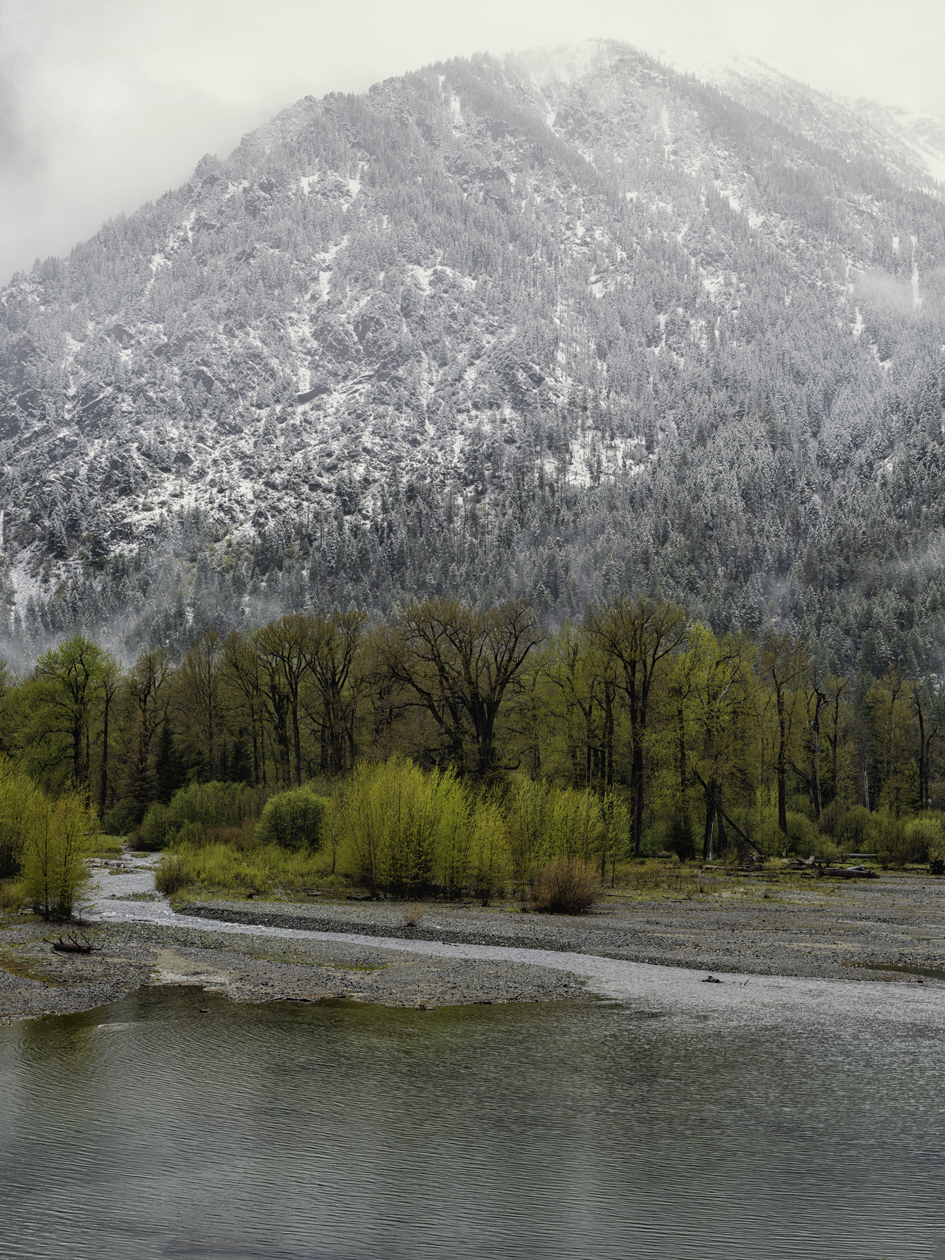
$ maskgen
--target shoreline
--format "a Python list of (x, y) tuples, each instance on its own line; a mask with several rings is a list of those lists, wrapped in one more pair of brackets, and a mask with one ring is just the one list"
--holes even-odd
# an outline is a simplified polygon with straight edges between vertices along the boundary
[[(585, 976), (530, 962), (418, 953), (369, 943), (274, 935), (281, 929), (337, 933), (447, 945), (496, 945), (521, 950), (544, 950), (672, 967), (696, 973), (932, 985), (945, 982), (945, 880), (885, 872), (881, 879), (833, 889), (782, 887), (773, 892), (745, 888), (691, 901), (611, 899), (579, 917), (524, 914), (511, 909), (424, 903), (414, 926), (405, 925), (405, 906), (390, 902), (205, 902), (179, 906), (183, 920), (94, 922), (84, 931), (105, 949), (84, 957), (58, 953), (44, 940), (60, 933), (49, 924), (0, 922), (0, 1023), (93, 1009), (147, 984), (195, 984), (243, 1002), (353, 1000), (424, 1009), (445, 1005), (572, 1000), (591, 997)], [(107, 903), (128, 907), (120, 898), (100, 893), (99, 912), (108, 915)], [(247, 936), (226, 929), (225, 924), (253, 925), (261, 931)], [(192, 915), (208, 926), (186, 925)]]

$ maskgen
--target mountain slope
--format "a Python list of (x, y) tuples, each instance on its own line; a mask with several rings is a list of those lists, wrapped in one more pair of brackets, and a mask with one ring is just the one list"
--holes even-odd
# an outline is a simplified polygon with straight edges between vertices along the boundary
[(302, 100), (247, 137), (225, 162), (204, 158), (189, 183), (2, 291), (0, 328), (3, 579), (16, 651), (76, 626), (109, 626), (117, 641), (179, 641), (208, 623), (224, 627), (276, 608), (326, 602), (388, 610), (396, 600), (435, 589), (480, 599), (525, 593), (554, 618), (578, 614), (586, 601), (624, 584), (662, 590), (717, 624), (753, 626), (772, 616), (820, 637), (834, 662), (931, 652), (940, 603), (942, 344), (945, 206), (904, 131), (876, 110), (854, 109), (768, 72), (730, 71), (722, 91), (623, 46), (603, 43), (516, 59), (454, 61), (380, 84), (364, 95)]

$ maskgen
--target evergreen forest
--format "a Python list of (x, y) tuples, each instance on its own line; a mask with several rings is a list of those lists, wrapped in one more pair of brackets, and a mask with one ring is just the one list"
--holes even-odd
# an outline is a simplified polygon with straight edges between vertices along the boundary
[(628, 591), (679, 604), (715, 633), (765, 637), (769, 627), (805, 643), (830, 674), (923, 677), (942, 672), (945, 228), (942, 192), (908, 146), (871, 116), (783, 78), (718, 90), (618, 44), (598, 43), (565, 64), (477, 56), (425, 68), (359, 95), (304, 99), (252, 134), (226, 159), (204, 158), (187, 184), (105, 228), (66, 259), (47, 259), (0, 291), (0, 572), (5, 655), (21, 672), (58, 642), (85, 634), (128, 665), (144, 648), (181, 659), (202, 634), (247, 633), (281, 615), (365, 612), (374, 625), (429, 597), (491, 606), (524, 599), (549, 628), (582, 621), (588, 607)]

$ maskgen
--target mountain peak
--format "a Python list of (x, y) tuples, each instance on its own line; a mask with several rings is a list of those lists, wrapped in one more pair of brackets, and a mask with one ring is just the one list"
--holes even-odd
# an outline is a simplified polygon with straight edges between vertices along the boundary
[[(824, 539), (847, 555), (849, 517), (902, 534), (894, 434), (912, 444), (910, 501), (935, 503), (937, 455), (913, 446), (941, 440), (940, 340), (945, 212), (895, 118), (891, 123), (752, 63), (712, 85), (621, 44), (602, 41), (508, 58), (457, 59), (386, 81), (365, 94), (302, 99), (247, 136), (226, 160), (203, 158), (190, 181), (0, 293), (0, 441), (4, 560), (0, 583), (18, 639), (34, 646), (67, 625), (108, 626), (127, 642), (144, 633), (174, 643), (196, 627), (237, 623), (278, 607), (357, 604), (380, 612), (429, 589), (473, 600), (526, 595), (550, 617), (565, 618), (618, 586), (657, 588), (718, 625), (818, 617), (833, 630), (837, 658), (852, 652), (843, 606), (805, 603), (817, 580), (835, 596), (855, 560), (831, 568)], [(913, 531), (908, 548), (933, 547), (929, 535)]]

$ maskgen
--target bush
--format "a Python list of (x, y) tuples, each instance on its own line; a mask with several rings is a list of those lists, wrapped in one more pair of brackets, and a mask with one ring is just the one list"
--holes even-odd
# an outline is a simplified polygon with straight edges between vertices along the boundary
[(212, 782), (189, 785), (175, 793), (169, 805), (155, 803), (149, 807), (140, 825), (130, 838), (132, 847), (150, 851), (162, 850), (183, 837), (189, 842), (206, 843), (233, 829), (246, 838), (251, 834), (253, 821), (258, 817), (272, 789), (252, 788), (243, 783)]
[(343, 828), (342, 863), (357, 880), (373, 891), (382, 891), (405, 897), (416, 897), (426, 890), (432, 881), (438, 826), (443, 812), (444, 798), (452, 787), (463, 792), (452, 774), (426, 774), (411, 762), (394, 757), (382, 764), (360, 763), (346, 786), (343, 797)]
[(47, 798), (35, 784), (6, 757), (0, 757), (0, 878), (16, 875), (19, 870), (28, 829), (28, 821), (36, 807)]
[(945, 856), (945, 831), (940, 820), (928, 815), (922, 815), (907, 822), (904, 829), (904, 839), (914, 855), (907, 860), (918, 863), (940, 860)]
[(186, 823), (193, 822), (210, 828), (239, 827), (246, 821), (258, 818), (273, 789), (251, 787), (244, 783), (211, 781), (207, 783), (195, 783), (176, 791), (168, 807), (170, 825), (177, 831)]
[(0, 882), (0, 910), (9, 913), (15, 913), (21, 910), (27, 902), (21, 885), (12, 881)]
[(695, 856), (695, 841), (691, 821), (679, 811), (674, 810), (666, 827), (665, 834), (662, 838), (666, 849), (676, 854), (680, 861), (685, 862), (693, 860)]
[(829, 839), (823, 836), (805, 815), (791, 811), (786, 813), (787, 833), (782, 832), (779, 827), (776, 808), (765, 811), (755, 839), (767, 856), (781, 856), (784, 852), (806, 856), (824, 856), (823, 850), (826, 846), (833, 849)]
[(618, 840), (620, 821), (626, 821), (618, 809), (610, 812), (615, 825), (609, 825), (599, 798), (592, 792), (557, 787), (544, 781), (521, 779), (513, 787), (504, 801), (504, 813), (511, 857), (517, 882), (523, 887), (537, 867), (555, 857), (574, 859), (603, 868)]
[(478, 800), (473, 811), (470, 832), (470, 844), (466, 854), (464, 885), (485, 906), (503, 889), (509, 878), (508, 845), (504, 822), (500, 809), (493, 800)]
[(113, 805), (106, 813), (101, 823), (102, 829), (105, 834), (115, 836), (126, 836), (134, 832), (142, 820), (142, 809), (140, 803), (131, 798), (124, 798)]
[(188, 821), (183, 824), (173, 837), (173, 845), (176, 850), (185, 846), (197, 848), (210, 842), (210, 829), (198, 822)]
[(291, 791), (280, 793), (270, 798), (263, 809), (254, 831), (255, 840), (262, 844), (275, 844), (292, 851), (316, 851), (320, 846), (323, 817), (328, 802), (305, 786)]
[(186, 868), (182, 857), (178, 854), (165, 854), (155, 869), (154, 876), (155, 889), (163, 894), (170, 896), (178, 892), (190, 882), (190, 874)]
[(841, 846), (851, 852), (864, 851), (864, 847), (870, 843), (868, 836), (872, 815), (864, 806), (858, 804), (850, 807), (842, 816), (838, 823), (835, 835), (838, 842)]
[(71, 916), (77, 895), (89, 878), (84, 859), (89, 836), (95, 832), (93, 816), (78, 793), (68, 793), (53, 802), (43, 794), (35, 796), (31, 808), (22, 858), (22, 887), (25, 898), (44, 919), (67, 919)]
[(872, 814), (865, 833), (864, 840), (868, 850), (876, 852), (878, 860), (883, 867), (901, 867), (912, 861), (917, 860), (914, 855), (915, 849), (913, 843), (907, 839), (905, 822), (884, 811)]
[(155, 803), (149, 807), (139, 827), (129, 838), (132, 848), (149, 851), (157, 851), (166, 847), (176, 834), (177, 829), (172, 826), (169, 808), (163, 804)]
[(839, 837), (842, 831), (842, 824), (848, 811), (846, 806), (836, 799), (823, 808), (818, 826), (823, 833), (833, 838)]
[(535, 910), (544, 913), (579, 914), (585, 913), (600, 894), (601, 884), (597, 871), (587, 863), (579, 859), (564, 857), (557, 857), (538, 868), (532, 879), (532, 904)]

